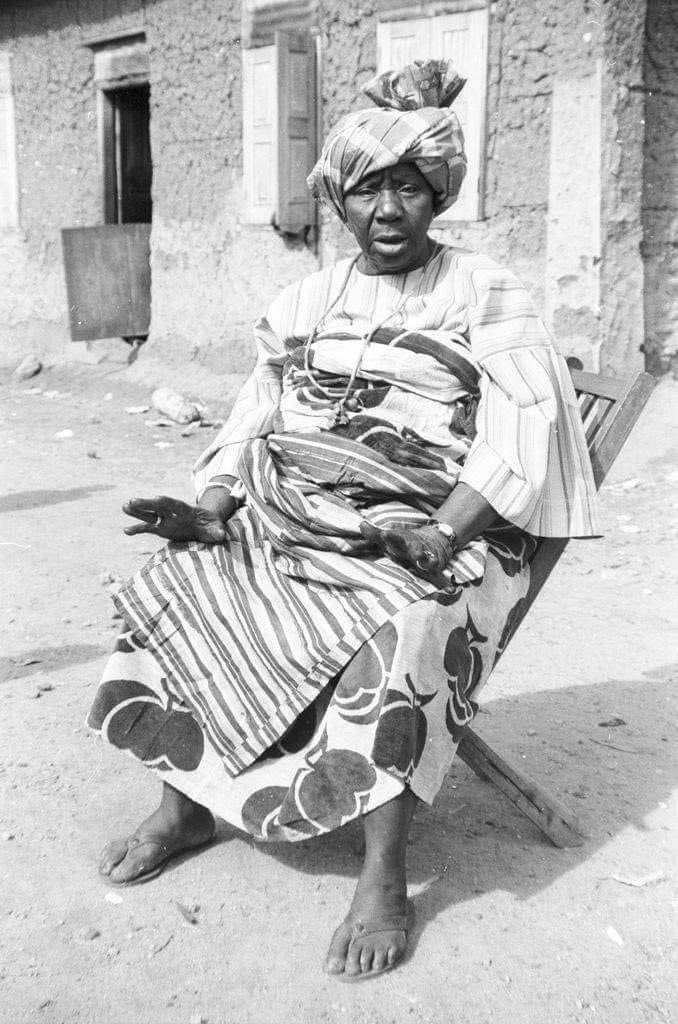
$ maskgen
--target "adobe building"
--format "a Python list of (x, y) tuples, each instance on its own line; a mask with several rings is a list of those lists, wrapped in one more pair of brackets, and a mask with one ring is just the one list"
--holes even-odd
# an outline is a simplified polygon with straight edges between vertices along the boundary
[(324, 131), (361, 102), (357, 90), (373, 73), (418, 57), (451, 56), (469, 81), (456, 106), (468, 138), (469, 172), (460, 200), (434, 227), (439, 238), (492, 254), (524, 279), (565, 353), (578, 354), (589, 367), (618, 373), (644, 367), (662, 373), (675, 361), (678, 340), (678, 5), (671, 0), (431, 0), (244, 0), (5, 0), (0, 9), (0, 361), (12, 365), (28, 352), (57, 359), (73, 352), (71, 337), (149, 337), (137, 362), (156, 380), (210, 381), (227, 392), (251, 366), (250, 323), (285, 284), (352, 250), (345, 230), (311, 202), (302, 184)]

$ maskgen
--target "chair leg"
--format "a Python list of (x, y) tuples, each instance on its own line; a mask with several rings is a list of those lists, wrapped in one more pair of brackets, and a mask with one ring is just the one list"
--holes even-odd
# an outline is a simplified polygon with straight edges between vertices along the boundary
[(492, 783), (558, 847), (563, 848), (581, 846), (584, 842), (581, 827), (575, 815), (559, 801), (544, 790), (532, 779), (519, 769), (511, 765), (491, 748), (472, 728), (466, 727), (458, 749), (459, 756), (476, 774)]

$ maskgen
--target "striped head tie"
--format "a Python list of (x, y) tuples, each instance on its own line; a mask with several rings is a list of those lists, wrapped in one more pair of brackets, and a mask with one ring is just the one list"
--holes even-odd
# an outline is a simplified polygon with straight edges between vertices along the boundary
[(453, 204), (458, 196), (467, 167), (462, 128), (450, 105), (466, 83), (447, 60), (416, 61), (397, 72), (388, 72), (373, 78), (361, 90), (377, 104), (376, 108), (361, 109), (344, 117), (328, 135), (319, 159), (306, 181), (314, 196), (327, 204), (344, 222), (346, 218), (344, 198), (366, 175), (405, 162), (414, 163), (434, 192), (434, 211), (437, 215)]

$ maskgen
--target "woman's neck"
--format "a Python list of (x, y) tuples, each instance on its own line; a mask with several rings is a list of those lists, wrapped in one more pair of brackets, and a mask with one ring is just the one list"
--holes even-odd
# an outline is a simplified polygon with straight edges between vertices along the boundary
[(368, 276), (385, 276), (404, 275), (421, 268), (427, 264), (440, 248), (439, 243), (427, 235), (427, 245), (420, 258), (405, 267), (394, 269), (375, 263), (373, 257), (368, 257), (365, 253), (361, 253), (356, 260), (355, 267), (362, 274)]

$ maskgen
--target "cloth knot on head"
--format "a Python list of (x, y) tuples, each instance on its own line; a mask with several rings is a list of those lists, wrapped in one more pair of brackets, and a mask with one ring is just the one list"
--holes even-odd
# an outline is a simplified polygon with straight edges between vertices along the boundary
[(367, 175), (407, 161), (414, 164), (432, 188), (434, 211), (437, 215), (452, 205), (457, 199), (467, 168), (463, 134), (457, 116), (449, 107), (466, 83), (447, 60), (414, 61), (399, 71), (389, 71), (370, 80), (362, 90), (378, 107), (360, 110), (345, 116), (328, 135), (319, 159), (306, 181), (313, 195), (328, 205), (342, 221), (346, 221), (345, 196)]

